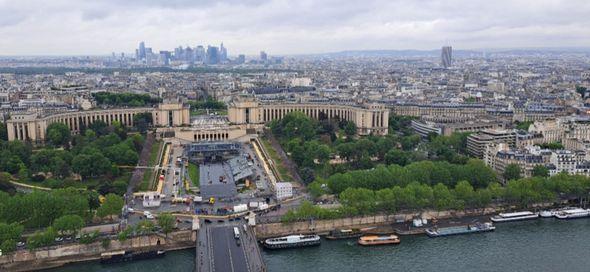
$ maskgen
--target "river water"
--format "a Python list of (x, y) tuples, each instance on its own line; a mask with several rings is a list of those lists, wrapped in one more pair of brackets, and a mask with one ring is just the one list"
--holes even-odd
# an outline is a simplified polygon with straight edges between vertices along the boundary
[[(582, 219), (567, 221), (552, 219), (539, 219), (541, 220), (497, 224), (496, 232), (436, 238), (429, 238), (425, 235), (401, 237), (401, 244), (390, 246), (364, 247), (356, 245), (355, 240), (323, 241), (319, 247), (274, 251), (262, 251), (268, 270), (274, 272), (303, 271), (307, 272), (388, 271), (554, 271), (590, 271), (590, 219)], [(166, 258), (114, 265), (101, 265), (97, 263), (74, 264), (51, 271), (57, 272), (92, 271), (107, 271), (111, 272), (128, 271), (194, 271), (194, 249), (174, 252), (168, 252)]]

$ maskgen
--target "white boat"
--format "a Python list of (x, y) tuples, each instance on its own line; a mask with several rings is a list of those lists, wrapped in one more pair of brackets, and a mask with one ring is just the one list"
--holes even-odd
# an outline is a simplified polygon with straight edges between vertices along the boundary
[(539, 215), (541, 216), (539, 217), (547, 218), (554, 217), (557, 212), (558, 211), (552, 210), (545, 210), (541, 211)]
[(590, 209), (574, 208), (576, 209), (572, 209), (562, 210), (560, 211), (555, 214), (555, 217), (559, 219), (573, 219), (578, 218), (589, 217), (590, 215)]
[(556, 214), (562, 211), (577, 209), (576, 207), (563, 207), (565, 208), (546, 210), (544, 210), (540, 212), (540, 216), (544, 218), (556, 217), (555, 216)]
[(505, 222), (514, 221), (527, 220), (536, 219), (539, 217), (539, 213), (535, 213), (528, 211), (524, 211), (520, 212), (506, 213), (501, 213), (497, 215), (490, 218), (492, 222)]
[(319, 245), (321, 240), (320, 241), (320, 236), (316, 235), (304, 235), (298, 234), (300, 235), (293, 235), (281, 237), (266, 239), (263, 244), (266, 248), (271, 249), (293, 248), (296, 247), (312, 246)]

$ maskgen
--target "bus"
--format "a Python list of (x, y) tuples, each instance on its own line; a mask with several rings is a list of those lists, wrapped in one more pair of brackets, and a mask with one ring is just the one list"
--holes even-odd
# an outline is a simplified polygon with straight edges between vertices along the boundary
[(235, 239), (239, 239), (240, 237), (240, 233), (238, 228), (236, 227), (233, 228), (234, 233), (234, 237)]

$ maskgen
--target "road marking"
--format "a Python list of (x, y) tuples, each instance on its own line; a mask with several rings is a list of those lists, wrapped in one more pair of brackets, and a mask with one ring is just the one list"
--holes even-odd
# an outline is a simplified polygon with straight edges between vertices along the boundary
[[(227, 247), (228, 251), (230, 264), (232, 271), (233, 272), (235, 271), (234, 268), (233, 260), (231, 252), (231, 250), (228, 237), (227, 234), (229, 234), (229, 231), (226, 231), (226, 233), (225, 238), (227, 243)], [(225, 229), (228, 230), (230, 229)]]

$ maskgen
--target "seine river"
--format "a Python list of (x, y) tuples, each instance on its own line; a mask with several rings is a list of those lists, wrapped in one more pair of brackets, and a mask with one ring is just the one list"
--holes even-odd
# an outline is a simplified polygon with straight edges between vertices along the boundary
[[(274, 272), (302, 271), (309, 272), (316, 271), (335, 272), (358, 271), (541, 271), (590, 271), (590, 219), (582, 219), (567, 221), (559, 221), (555, 219), (542, 219), (532, 221), (497, 224), (496, 232), (437, 238), (429, 238), (425, 236), (401, 236), (401, 244), (394, 246), (364, 247), (356, 245), (354, 240), (323, 241), (320, 247), (275, 251), (262, 251), (269, 271)], [(101, 265), (97, 263), (74, 264), (50, 271), (60, 272), (89, 271), (109, 271), (113, 272), (132, 271), (194, 271), (194, 250), (168, 252), (166, 258), (115, 265)]]

